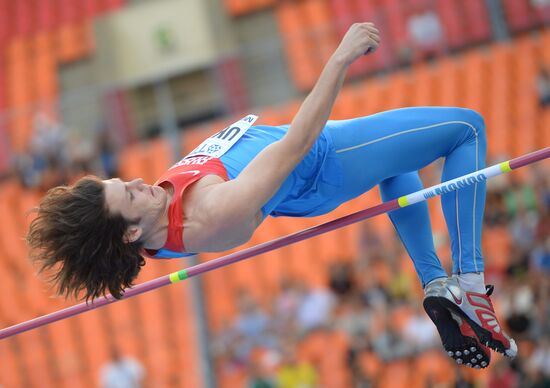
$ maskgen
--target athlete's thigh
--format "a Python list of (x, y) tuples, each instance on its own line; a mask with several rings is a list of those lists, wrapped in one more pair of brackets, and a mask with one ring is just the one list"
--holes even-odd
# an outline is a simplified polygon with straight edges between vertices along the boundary
[(336, 154), (341, 164), (344, 176), (342, 194), (352, 198), (365, 192), (385, 179), (420, 169), (442, 156), (446, 155), (466, 136), (472, 131), (471, 126), (464, 119), (464, 111), (470, 110), (448, 107), (419, 107), (397, 109), (355, 119), (329, 122), (326, 129), (330, 135), (334, 144)]

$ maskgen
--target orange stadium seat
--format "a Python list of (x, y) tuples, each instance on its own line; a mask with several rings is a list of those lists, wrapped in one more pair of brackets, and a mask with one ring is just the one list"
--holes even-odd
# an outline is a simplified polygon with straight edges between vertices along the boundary
[(74, 335), (74, 326), (77, 322), (73, 319), (58, 321), (55, 324), (48, 326), (44, 329), (48, 334), (53, 344), (53, 353), (51, 361), (56, 364), (56, 368), (59, 370), (63, 385), (79, 387), (84, 387), (84, 382), (80, 377), (80, 372), (83, 367), (83, 356), (79, 351), (79, 345)]
[(6, 387), (21, 387), (28, 386), (30, 382), (26, 381), (27, 374), (21, 362), (19, 355), (21, 351), (18, 339), (6, 339), (1, 341), (0, 342), (0, 357), (2, 361), (0, 364), (0, 384)]
[(512, 111), (510, 105), (511, 97), (511, 81), (512, 77), (511, 70), (511, 64), (513, 59), (511, 46), (507, 44), (498, 44), (491, 47), (491, 59), (489, 69), (490, 76), (489, 81), (491, 92), (490, 103), (488, 107), (488, 114), (485, 118), (487, 122), (488, 153), (491, 155), (505, 155), (510, 153), (510, 139), (512, 116)]
[(464, 69), (466, 78), (464, 87), (465, 107), (476, 110), (483, 113), (485, 107), (484, 103), (488, 100), (488, 95), (485, 88), (480, 88), (480, 85), (486, 85), (488, 82), (488, 57), (477, 50), (469, 52), (464, 55)]
[(37, 21), (37, 26), (36, 26), (38, 33), (48, 31), (52, 31), (56, 25), (58, 13), (54, 4), (52, 0), (37, 0), (34, 7), (35, 17)]
[(9, 124), (11, 141), (12, 148), (16, 151), (22, 151), (26, 148), (31, 130), (32, 120), (32, 113), (30, 109), (30, 104), (33, 98), (33, 85), (28, 76), (31, 72), (31, 61), (32, 43), (30, 39), (19, 38), (11, 40), (7, 50), (7, 69), (8, 91), (8, 105), (14, 109), (12, 119)]
[(415, 358), (413, 367), (414, 373), (412, 374), (413, 384), (416, 387), (424, 387), (429, 384), (432, 384), (438, 386), (451, 386), (454, 381), (454, 366), (446, 356), (440, 349), (435, 349), (422, 352)]
[(484, 247), (486, 268), (487, 272), (495, 272), (498, 274), (502, 274), (505, 272), (510, 260), (511, 245), (512, 241), (510, 233), (506, 227), (494, 227), (492, 228), (484, 228), (483, 243)]
[(459, 10), (460, 2), (456, 0), (438, 0), (436, 3), (438, 13), (442, 20), (446, 43), (449, 47), (454, 48), (464, 46), (466, 38), (465, 29), (462, 22), (462, 19), (456, 16)]
[(489, 40), (492, 36), (491, 27), (491, 21), (488, 14), (487, 3), (476, 1), (463, 1), (462, 4), (463, 5), (464, 19), (468, 21), (465, 31), (468, 35), (468, 42), (481, 42)]
[(399, 360), (397, 361), (393, 361), (386, 363), (380, 374), (378, 382), (379, 386), (382, 387), (410, 388), (411, 383), (411, 379), (413, 375), (411, 366), (408, 360)]
[(412, 77), (411, 85), (412, 87), (412, 93), (411, 97), (413, 106), (424, 106), (435, 105), (436, 98), (435, 94), (436, 92), (435, 77), (433, 69), (427, 64), (416, 65)]
[(454, 106), (458, 105), (458, 83), (459, 73), (461, 70), (456, 60), (452, 59), (449, 57), (444, 57), (436, 63), (437, 69), (436, 74), (437, 78), (438, 100), (438, 104), (445, 106)]
[[(109, 361), (111, 356), (109, 343), (115, 339), (112, 337), (114, 332), (118, 336), (120, 332), (113, 330), (105, 324), (106, 311), (94, 311), (88, 312), (74, 319), (81, 334), (81, 341), (80, 346), (83, 352), (83, 360), (86, 364), (86, 368), (88, 371), (89, 378), (98, 376), (101, 368), (105, 363)], [(125, 354), (133, 354), (131, 353), (122, 353)]]
[(267, 8), (275, 3), (275, 0), (224, 0), (224, 4), (227, 11), (233, 16), (239, 16), (244, 15)]
[(58, 386), (52, 373), (53, 372), (51, 368), (44, 368), (44, 365), (48, 365), (50, 356), (47, 352), (48, 344), (44, 340), (45, 333), (37, 330), (33, 330), (19, 335), (18, 340), (22, 347), (21, 352), (23, 362), (27, 371), (32, 371), (32, 373), (28, 373), (28, 375), (30, 386), (38, 386), (46, 388), (50, 387), (54, 388)]
[(310, 45), (309, 53), (316, 58), (316, 64), (319, 72), (330, 57), (337, 46), (338, 42), (330, 7), (327, 0), (305, 0), (302, 4), (302, 14), (305, 15), (305, 19), (309, 30), (308, 34)]
[(504, 12), (507, 21), (512, 31), (521, 31), (532, 27), (535, 23), (533, 12), (530, 5), (528, 1), (522, 0), (504, 0), (502, 3), (504, 8)]
[(305, 90), (311, 88), (317, 79), (318, 73), (314, 58), (309, 51), (313, 48), (308, 43), (307, 31), (303, 31), (303, 21), (299, 3), (283, 2), (276, 9), (276, 16), (285, 46), (285, 51), (288, 57), (291, 73), (296, 86), (301, 90)]

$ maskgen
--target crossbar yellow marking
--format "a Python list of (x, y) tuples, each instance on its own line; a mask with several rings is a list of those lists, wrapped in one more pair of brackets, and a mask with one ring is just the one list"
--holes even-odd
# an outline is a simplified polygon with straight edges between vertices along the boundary
[(499, 165), (502, 172), (504, 173), (512, 171), (511, 166), (510, 168), (510, 163), (509, 161), (505, 161), (505, 162), (500, 163), (500, 165)]
[(409, 205), (408, 201), (406, 197), (407, 196), (403, 196), (398, 198), (398, 202), (400, 207), (404, 207)]
[(181, 271), (174, 272), (169, 275), (170, 282), (173, 283), (179, 282), (179, 281), (187, 279), (188, 275), (186, 270), (179, 270)]

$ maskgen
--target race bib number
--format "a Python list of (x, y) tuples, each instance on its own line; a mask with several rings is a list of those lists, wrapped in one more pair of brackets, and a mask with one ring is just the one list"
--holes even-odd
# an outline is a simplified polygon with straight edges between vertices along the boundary
[(204, 141), (184, 158), (188, 158), (198, 156), (208, 156), (216, 158), (220, 158), (224, 154), (236, 143), (253, 124), (257, 120), (258, 116), (252, 115), (248, 115), (243, 118), (210, 137)]

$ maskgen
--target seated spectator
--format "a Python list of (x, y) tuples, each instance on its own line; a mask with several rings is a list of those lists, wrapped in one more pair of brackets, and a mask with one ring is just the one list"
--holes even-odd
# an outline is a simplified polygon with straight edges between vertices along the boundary
[(386, 310), (380, 318), (384, 321), (380, 328), (382, 332), (373, 333), (373, 337), (372, 341), (373, 349), (379, 358), (384, 361), (387, 362), (407, 357), (414, 352), (414, 348), (405, 340), (400, 332), (396, 331), (389, 319), (389, 315), (387, 309), (379, 309), (379, 312)]
[(508, 220), (508, 214), (506, 206), (504, 191), (500, 187), (496, 187), (493, 185), (488, 185), (486, 195), (486, 203), (485, 207), (484, 220), (485, 224), (489, 227), (494, 227), (506, 224)]
[(303, 360), (299, 360), (296, 355), (296, 351), (292, 345), (285, 344), (282, 351), (282, 361), (276, 375), (277, 388), (311, 388), (316, 387), (319, 379), (318, 374), (313, 365)]
[(531, 257), (531, 262), (535, 271), (542, 271), (546, 273), (550, 273), (550, 235), (545, 239), (540, 241), (534, 249), (533, 249)]
[(550, 338), (546, 336), (539, 339), (537, 347), (528, 361), (528, 368), (537, 375), (539, 376), (539, 383), (543, 383), (538, 386), (550, 386)]
[(414, 313), (407, 321), (403, 329), (403, 338), (418, 352), (420, 352), (431, 348), (439, 344), (439, 338), (436, 329), (429, 318), (425, 313), (420, 303), (415, 302), (410, 304), (414, 307)]
[(550, 72), (546, 66), (541, 65), (539, 69), (537, 80), (537, 88), (539, 103), (541, 107), (546, 107), (550, 105)]
[(332, 292), (336, 296), (340, 299), (345, 299), (349, 297), (354, 293), (356, 285), (353, 271), (353, 267), (348, 263), (338, 262), (331, 265), (329, 269), (329, 287)]
[(504, 198), (508, 219), (512, 220), (521, 212), (528, 213), (537, 211), (537, 199), (532, 182), (526, 182), (522, 180), (516, 175), (510, 175), (509, 177), (508, 184), (504, 192)]
[(432, 58), (442, 51), (443, 45), (443, 31), (441, 22), (439, 17), (435, 11), (429, 8), (419, 7), (412, 12), (407, 21), (407, 25), (409, 37), (413, 51), (413, 56), (417, 59), (428, 59)]
[(252, 296), (245, 291), (241, 291), (237, 298), (237, 304), (238, 312), (234, 323), (234, 327), (238, 335), (242, 336), (243, 341), (240, 345), (239, 353), (244, 355), (249, 353), (255, 346), (274, 347), (274, 339), (270, 331), (270, 318), (260, 307), (256, 302)]
[(118, 350), (115, 348), (111, 348), (111, 361), (100, 370), (100, 386), (103, 388), (139, 388), (143, 386), (144, 372), (142, 365), (135, 359), (128, 357), (122, 357)]
[(360, 295), (356, 294), (347, 300), (342, 307), (338, 315), (334, 319), (333, 324), (335, 329), (345, 333), (349, 340), (357, 337), (369, 330), (372, 322), (371, 312), (366, 307)]
[(299, 307), (302, 302), (303, 295), (295, 281), (284, 277), (281, 281), (281, 286), (279, 294), (276, 297), (274, 304), (274, 314), (276, 329), (281, 333), (287, 333), (295, 328), (296, 315)]
[(524, 338), (530, 329), (534, 318), (533, 314), (535, 310), (534, 297), (533, 292), (530, 286), (519, 282), (515, 283), (510, 282), (512, 287), (509, 293), (503, 294), (504, 300), (503, 310), (505, 311), (505, 322), (513, 336), (520, 338)]
[(327, 289), (319, 288), (309, 288), (303, 284), (301, 287), (303, 295), (297, 314), (297, 324), (301, 335), (305, 334), (313, 329), (325, 327), (328, 324), (335, 301), (333, 296)]
[(515, 370), (511, 368), (510, 363), (503, 359), (500, 359), (495, 363), (492, 375), (490, 375), (488, 383), (488, 388), (514, 388), (519, 386), (519, 378), (518, 374)]
[(276, 388), (275, 383), (273, 379), (261, 364), (261, 362), (252, 362), (248, 370), (249, 374), (249, 381), (247, 387), (250, 388)]

